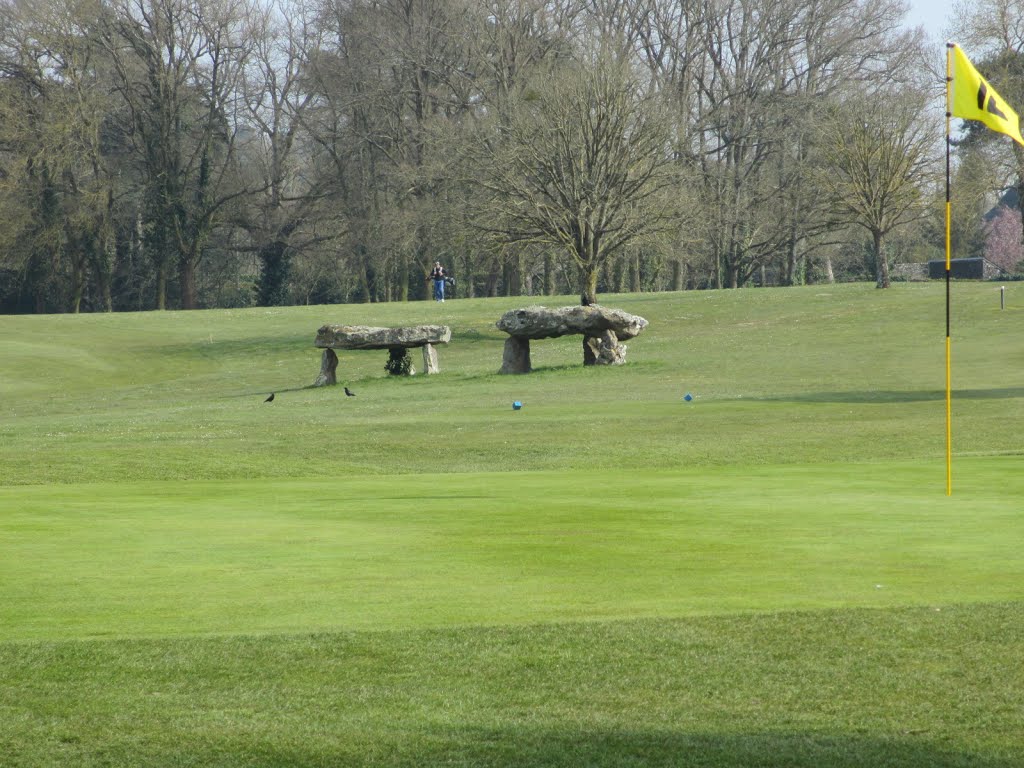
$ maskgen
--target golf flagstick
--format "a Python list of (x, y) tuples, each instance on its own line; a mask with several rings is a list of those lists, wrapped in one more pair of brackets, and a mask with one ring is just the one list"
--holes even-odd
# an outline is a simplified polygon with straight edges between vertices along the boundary
[(950, 332), (951, 260), (951, 185), (950, 180), (951, 130), (952, 107), (951, 92), (953, 83), (952, 66), (952, 46), (947, 44), (946, 110), (945, 123), (945, 290), (946, 302), (945, 371), (946, 446), (946, 495), (950, 496), (952, 492), (952, 475), (951, 471), (952, 455), (951, 397), (951, 336)]
[(1021, 133), (1019, 116), (981, 75), (956, 43), (947, 43), (946, 132), (946, 265), (946, 427), (947, 495), (951, 495), (951, 460), (952, 454), (951, 423), (951, 350), (950, 327), (950, 291), (951, 269), (950, 224), (951, 215), (950, 196), (950, 118), (955, 117), (979, 121), (994, 131), (1006, 134), (1024, 147), (1024, 137)]

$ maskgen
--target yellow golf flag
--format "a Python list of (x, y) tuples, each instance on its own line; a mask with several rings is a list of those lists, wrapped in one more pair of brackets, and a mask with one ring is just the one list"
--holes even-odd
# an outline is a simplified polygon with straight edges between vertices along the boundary
[(953, 44), (952, 104), (951, 115), (960, 118), (980, 121), (993, 130), (1008, 135), (1024, 146), (1024, 142), (1020, 130), (1019, 117), (979, 73), (957, 44)]

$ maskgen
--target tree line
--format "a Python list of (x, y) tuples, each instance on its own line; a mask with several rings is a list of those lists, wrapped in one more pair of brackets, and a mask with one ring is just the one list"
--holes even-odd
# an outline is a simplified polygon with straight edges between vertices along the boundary
[[(902, 0), (0, 0), (0, 312), (103, 311), (424, 299), (429, 265), (442, 260), (464, 296), (571, 293), (593, 302), (599, 292), (780, 285), (868, 276), (887, 286), (893, 244), (900, 254), (936, 247), (942, 133), (934, 76), (920, 32), (904, 29)], [(979, 190), (993, 179), (993, 149), (981, 138), (974, 153)]]

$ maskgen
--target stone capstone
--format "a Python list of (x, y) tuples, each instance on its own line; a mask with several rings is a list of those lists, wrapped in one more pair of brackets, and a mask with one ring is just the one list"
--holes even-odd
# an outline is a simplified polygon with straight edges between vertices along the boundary
[(409, 348), (422, 347), (425, 374), (435, 374), (439, 372), (438, 357), (434, 344), (448, 344), (451, 339), (451, 329), (447, 326), (426, 325), (389, 328), (364, 326), (324, 325), (318, 330), (314, 343), (315, 347), (323, 349), (320, 372), (313, 386), (336, 385), (338, 360), (335, 349), (352, 350), (365, 350), (388, 349), (389, 357), (385, 367), (390, 375), (415, 375), (415, 368), (408, 353)]
[(423, 347), (429, 345), (450, 343), (452, 330), (447, 326), (429, 325), (388, 328), (364, 326), (325, 325), (318, 330), (314, 345), (318, 348), (358, 350)]
[(649, 323), (646, 319), (615, 309), (605, 308), (597, 305), (554, 308), (535, 306), (507, 311), (496, 323), (497, 328), (515, 337), (525, 339), (539, 339), (581, 334), (587, 337), (598, 337), (605, 332), (612, 331), (619, 340), (631, 339), (638, 335)]
[(573, 335), (583, 335), (584, 365), (622, 365), (626, 358), (626, 346), (618, 341), (636, 337), (649, 324), (646, 319), (619, 310), (605, 308), (598, 305), (552, 308), (537, 306), (507, 311), (496, 323), (497, 328), (509, 334), (504, 347), (501, 373), (529, 373), (532, 369), (530, 357), (530, 340)]

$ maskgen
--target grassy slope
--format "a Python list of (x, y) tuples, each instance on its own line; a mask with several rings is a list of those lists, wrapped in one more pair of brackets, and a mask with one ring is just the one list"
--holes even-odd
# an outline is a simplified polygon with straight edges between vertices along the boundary
[[(578, 338), (534, 342), (532, 376), (498, 377), (502, 338), (492, 321), (521, 300), (0, 320), (0, 539), (0, 751), (16, 764), (134, 764), (799, 765), (1021, 765), (1024, 757), (1013, 736), (1024, 724), (1008, 692), (1021, 687), (1020, 439), (1023, 290), (1009, 286), (1005, 312), (992, 285), (957, 285), (954, 304), (955, 494), (943, 497), (943, 305), (939, 286), (905, 285), (883, 293), (863, 286), (618, 297), (606, 301), (652, 320), (620, 369), (582, 369)], [(454, 326), (454, 344), (440, 351), (443, 375), (402, 381), (383, 377), (384, 352), (344, 353), (339, 374), (359, 395), (306, 387), (319, 367), (311, 337), (323, 321), (391, 325), (442, 320)]]
[[(295, 309), (38, 318), (0, 318), (0, 354), (6, 363), (0, 383), (0, 484), (117, 480), (334, 476), (339, 474), (518, 470), (674, 468), (693, 465), (806, 463), (940, 457), (943, 453), (943, 303), (936, 286), (906, 285), (885, 293), (862, 287), (613, 297), (609, 302), (651, 318), (652, 326), (630, 345), (630, 364), (619, 369), (582, 369), (578, 337), (534, 342), (535, 375), (498, 377), (503, 335), (492, 327), (497, 315), (521, 301), (503, 300)], [(1024, 390), (1017, 375), (1024, 353), (1011, 285), (1006, 312), (998, 311), (998, 293), (985, 286), (958, 286), (954, 348), (958, 455), (1012, 453), (1021, 447), (1015, 429)], [(384, 378), (385, 352), (343, 352), (339, 375), (361, 396), (346, 400), (337, 389), (308, 389), (320, 365), (311, 339), (323, 321), (397, 324), (440, 320), (454, 326), (454, 343), (440, 351), (442, 376), (398, 381)], [(680, 396), (690, 390), (697, 399), (685, 410)], [(268, 391), (279, 392), (273, 407), (261, 405)], [(513, 398), (526, 403), (519, 415), (509, 409)]]

